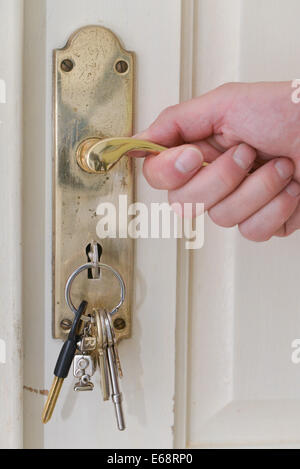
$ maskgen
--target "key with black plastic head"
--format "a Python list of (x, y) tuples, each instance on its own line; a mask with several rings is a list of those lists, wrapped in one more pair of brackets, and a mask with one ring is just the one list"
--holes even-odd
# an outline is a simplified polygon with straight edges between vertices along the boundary
[(64, 380), (68, 375), (69, 371), (77, 349), (78, 331), (81, 321), (81, 317), (85, 312), (88, 304), (86, 301), (82, 301), (77, 311), (70, 331), (67, 339), (64, 343), (60, 352), (54, 371), (54, 378), (42, 415), (42, 421), (45, 425), (51, 418)]

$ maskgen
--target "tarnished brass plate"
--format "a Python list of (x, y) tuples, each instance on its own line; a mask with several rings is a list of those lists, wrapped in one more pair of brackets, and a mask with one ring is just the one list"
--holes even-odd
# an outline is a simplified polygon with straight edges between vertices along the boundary
[[(101, 262), (108, 264), (121, 273), (126, 285), (126, 300), (116, 317), (118, 326), (115, 330), (118, 339), (130, 336), (131, 316), (133, 253), (132, 239), (118, 237), (118, 225), (116, 238), (99, 239), (96, 229), (99, 221), (99, 204), (106, 202), (114, 203), (119, 224), (118, 209), (119, 195), (127, 195), (129, 205), (133, 200), (133, 170), (131, 160), (125, 156), (111, 170), (104, 174), (90, 174), (80, 168), (76, 160), (76, 149), (81, 142), (88, 138), (102, 138), (132, 135), (133, 67), (133, 54), (124, 50), (116, 36), (108, 29), (98, 26), (89, 26), (76, 31), (70, 38), (65, 47), (54, 51), (54, 126), (53, 229), (53, 334), (55, 338), (65, 339), (67, 331), (61, 327), (65, 319), (73, 319), (73, 313), (68, 309), (64, 297), (66, 281), (75, 269), (88, 261), (86, 249), (91, 242), (95, 241), (103, 247)], [(118, 303), (120, 294), (118, 283), (114, 277), (105, 271), (101, 272), (100, 279), (90, 279), (86, 270), (78, 276), (72, 286), (72, 300), (76, 306), (84, 299), (89, 302), (88, 311), (98, 307), (109, 309)]]

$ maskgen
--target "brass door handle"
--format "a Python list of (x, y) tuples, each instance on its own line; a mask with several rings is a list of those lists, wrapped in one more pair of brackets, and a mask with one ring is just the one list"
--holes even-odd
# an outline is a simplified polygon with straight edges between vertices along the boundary
[(97, 138), (89, 138), (80, 143), (76, 153), (77, 161), (80, 167), (86, 172), (99, 174), (104, 173), (111, 169), (120, 159), (123, 156), (129, 152), (135, 150), (142, 151), (146, 151), (150, 153), (157, 154), (167, 149), (166, 147), (147, 141), (123, 137), (101, 139)]
[[(77, 161), (80, 167), (86, 172), (94, 174), (102, 174), (108, 171), (126, 154), (131, 151), (145, 151), (151, 154), (158, 154), (168, 148), (149, 141), (126, 137), (116, 137), (103, 139), (97, 138), (89, 138), (80, 143), (76, 153)], [(257, 158), (249, 173), (253, 172), (266, 162)], [(202, 166), (207, 166), (211, 163), (204, 162)]]

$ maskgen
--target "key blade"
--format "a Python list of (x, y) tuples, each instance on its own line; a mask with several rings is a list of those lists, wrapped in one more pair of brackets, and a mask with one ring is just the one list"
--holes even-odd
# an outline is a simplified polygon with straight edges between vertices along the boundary
[(126, 429), (123, 412), (122, 406), (121, 405), (120, 396), (114, 396), (113, 394), (112, 399), (114, 404), (115, 410), (116, 418), (118, 429), (118, 430), (123, 431)]
[(64, 380), (65, 379), (61, 378), (55, 377), (52, 384), (43, 412), (42, 417), (42, 423), (45, 424), (51, 419), (57, 400)]
[(115, 361), (118, 374), (120, 378), (123, 378), (123, 373), (122, 369), (119, 355), (118, 351), (117, 346), (115, 343), (113, 347), (113, 352)]
[(109, 400), (110, 396), (110, 388), (108, 372), (108, 368), (106, 351), (107, 347), (107, 336), (105, 322), (106, 314), (103, 309), (94, 310), (95, 317), (95, 321), (96, 327), (95, 332), (97, 336), (97, 362), (100, 374), (100, 381), (103, 401)]
[(117, 374), (115, 366), (113, 354), (112, 347), (107, 347), (107, 353), (109, 368), (109, 372), (111, 383), (112, 393), (111, 397), (114, 405), (118, 429), (121, 431), (125, 430), (125, 424), (123, 411), (122, 404), (122, 395), (119, 389)]
[(105, 401), (109, 400), (110, 394), (109, 382), (108, 371), (107, 360), (105, 350), (103, 353), (99, 353), (98, 356), (98, 363), (100, 374), (100, 382), (103, 400)]
[(120, 357), (119, 356), (116, 338), (113, 326), (112, 319), (110, 313), (106, 313), (106, 319), (108, 322), (110, 327), (108, 327), (109, 337), (109, 342), (113, 349), (113, 353), (115, 362), (119, 377), (121, 378), (123, 377), (123, 373), (121, 365)]

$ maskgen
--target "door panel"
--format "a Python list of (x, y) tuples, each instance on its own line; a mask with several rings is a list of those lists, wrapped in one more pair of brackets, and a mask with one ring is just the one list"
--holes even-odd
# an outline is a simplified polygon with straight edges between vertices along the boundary
[[(217, 228), (207, 219), (204, 249), (192, 253), (191, 268), (192, 287), (190, 321), (193, 325), (189, 337), (189, 368), (186, 445), (192, 447), (300, 447), (300, 441), (298, 425), (300, 406), (299, 394), (300, 380), (299, 370), (291, 360), (291, 342), (299, 336), (299, 249), (300, 235), (296, 233), (287, 239), (274, 239), (267, 243), (257, 244), (242, 239), (236, 229), (226, 230)], [(195, 76), (195, 95), (199, 94), (225, 81), (236, 81), (285, 80), (296, 78), (299, 72), (298, 55), (294, 46), (297, 42), (297, 18), (300, 12), (299, 2), (291, 1), (287, 9), (285, 1), (234, 1), (225, 2), (214, 0), (209, 2), (200, 0), (197, 4), (197, 23), (196, 42), (201, 53), (196, 55)], [(205, 52), (213, 42), (214, 48), (212, 54)]]

